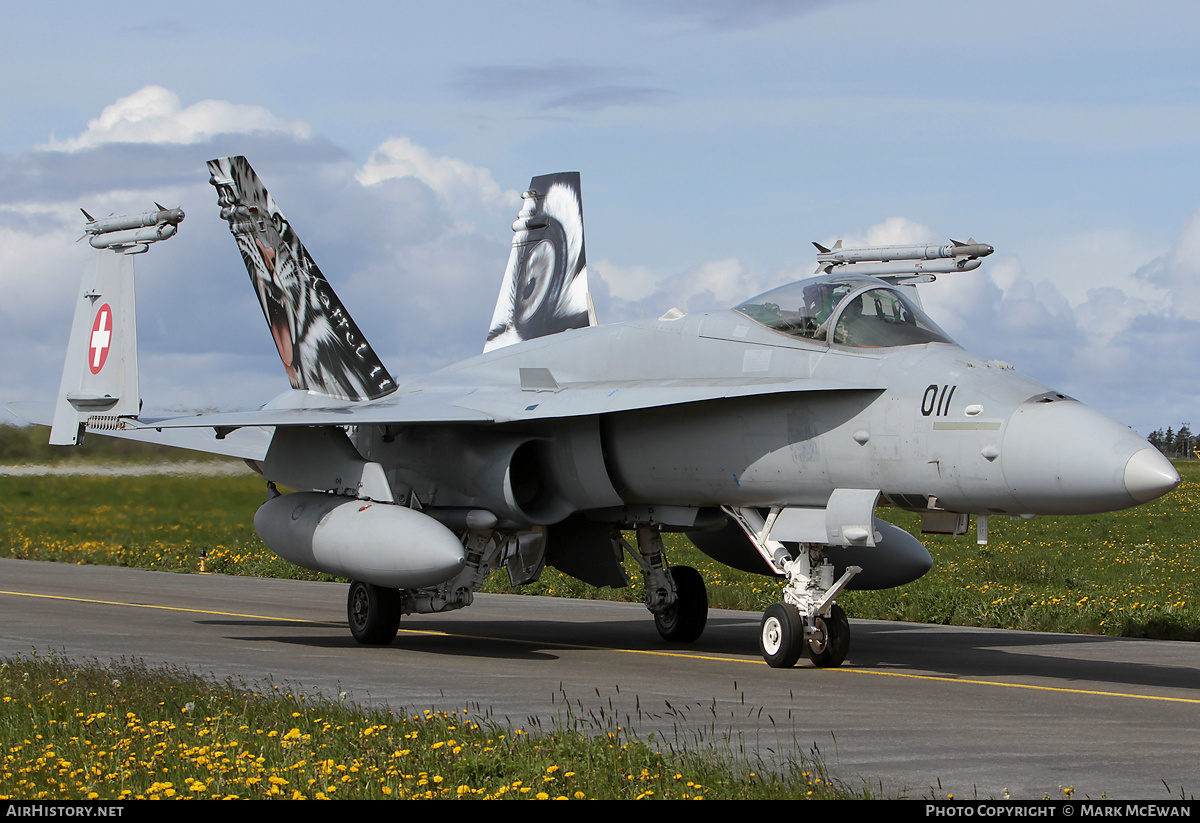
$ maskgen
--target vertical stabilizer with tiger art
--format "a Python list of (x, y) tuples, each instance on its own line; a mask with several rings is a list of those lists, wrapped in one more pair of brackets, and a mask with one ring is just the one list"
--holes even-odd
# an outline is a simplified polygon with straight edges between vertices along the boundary
[(210, 182), (216, 189), (222, 218), (228, 221), (243, 258), (292, 387), (347, 400), (371, 400), (393, 392), (397, 386), (245, 158), (236, 156), (209, 160)]

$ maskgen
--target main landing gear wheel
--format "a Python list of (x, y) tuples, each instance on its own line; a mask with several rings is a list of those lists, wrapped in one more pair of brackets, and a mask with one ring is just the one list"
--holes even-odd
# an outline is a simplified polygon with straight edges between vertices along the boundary
[(349, 626), (354, 639), (363, 645), (386, 645), (391, 643), (397, 634), (401, 617), (401, 598), (399, 590), (382, 587), (359, 581), (352, 581), (348, 592), (347, 613)]
[(773, 668), (789, 668), (794, 666), (804, 651), (804, 622), (795, 606), (782, 603), (776, 603), (769, 607), (764, 613), (761, 625), (760, 640), (760, 650), (765, 661)]
[(838, 667), (845, 659), (849, 651), (850, 635), (848, 619), (840, 606), (833, 604), (828, 617), (819, 615), (814, 618), (815, 633), (810, 636), (807, 643), (809, 656), (813, 664), (818, 667)]
[(676, 603), (664, 611), (654, 615), (655, 625), (661, 637), (666, 641), (686, 643), (695, 641), (702, 633), (706, 624), (708, 613), (708, 601), (706, 589), (703, 579), (699, 572), (693, 568), (685, 566), (672, 566), (669, 571), (675, 586), (677, 596)]

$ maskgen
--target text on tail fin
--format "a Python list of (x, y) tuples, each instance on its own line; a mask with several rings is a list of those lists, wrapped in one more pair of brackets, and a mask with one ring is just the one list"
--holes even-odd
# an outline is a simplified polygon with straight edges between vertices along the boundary
[(222, 218), (228, 222), (240, 250), (292, 388), (307, 389), (343, 399), (361, 400), (378, 398), (395, 390), (395, 383), (245, 158), (237, 156), (208, 161), (211, 184), (216, 188)]
[(539, 337), (590, 325), (580, 178), (578, 173), (570, 172), (534, 177), (523, 197), (523, 208), (513, 226), (515, 234), (509, 260), (484, 351)]

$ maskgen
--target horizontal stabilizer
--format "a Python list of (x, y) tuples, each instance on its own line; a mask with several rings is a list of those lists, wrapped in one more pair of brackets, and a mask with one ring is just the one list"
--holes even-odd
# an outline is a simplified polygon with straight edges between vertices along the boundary
[[(135, 420), (121, 420), (121, 428), (114, 427), (102, 429), (85, 427), (85, 431), (128, 440), (249, 460), (260, 461), (265, 457), (271, 440), (271, 430), (258, 427), (250, 427), (218, 432), (210, 428), (160, 429), (144, 427)], [(18, 419), (32, 424), (51, 426), (54, 410), (52, 403), (39, 401), (17, 401), (6, 404), (5, 408)]]

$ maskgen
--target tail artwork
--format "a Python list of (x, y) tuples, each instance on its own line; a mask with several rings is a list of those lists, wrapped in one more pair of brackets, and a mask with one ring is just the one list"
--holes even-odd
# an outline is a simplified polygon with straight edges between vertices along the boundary
[(397, 386), (245, 158), (236, 156), (209, 160), (210, 182), (216, 189), (222, 217), (228, 221), (243, 258), (292, 387), (347, 400), (371, 400), (390, 394)]
[(596, 324), (588, 293), (579, 173), (569, 172), (534, 177), (530, 183), (530, 189), (523, 194), (524, 204), (513, 227), (515, 234), (508, 264), (485, 347), (485, 352), (522, 341)]

